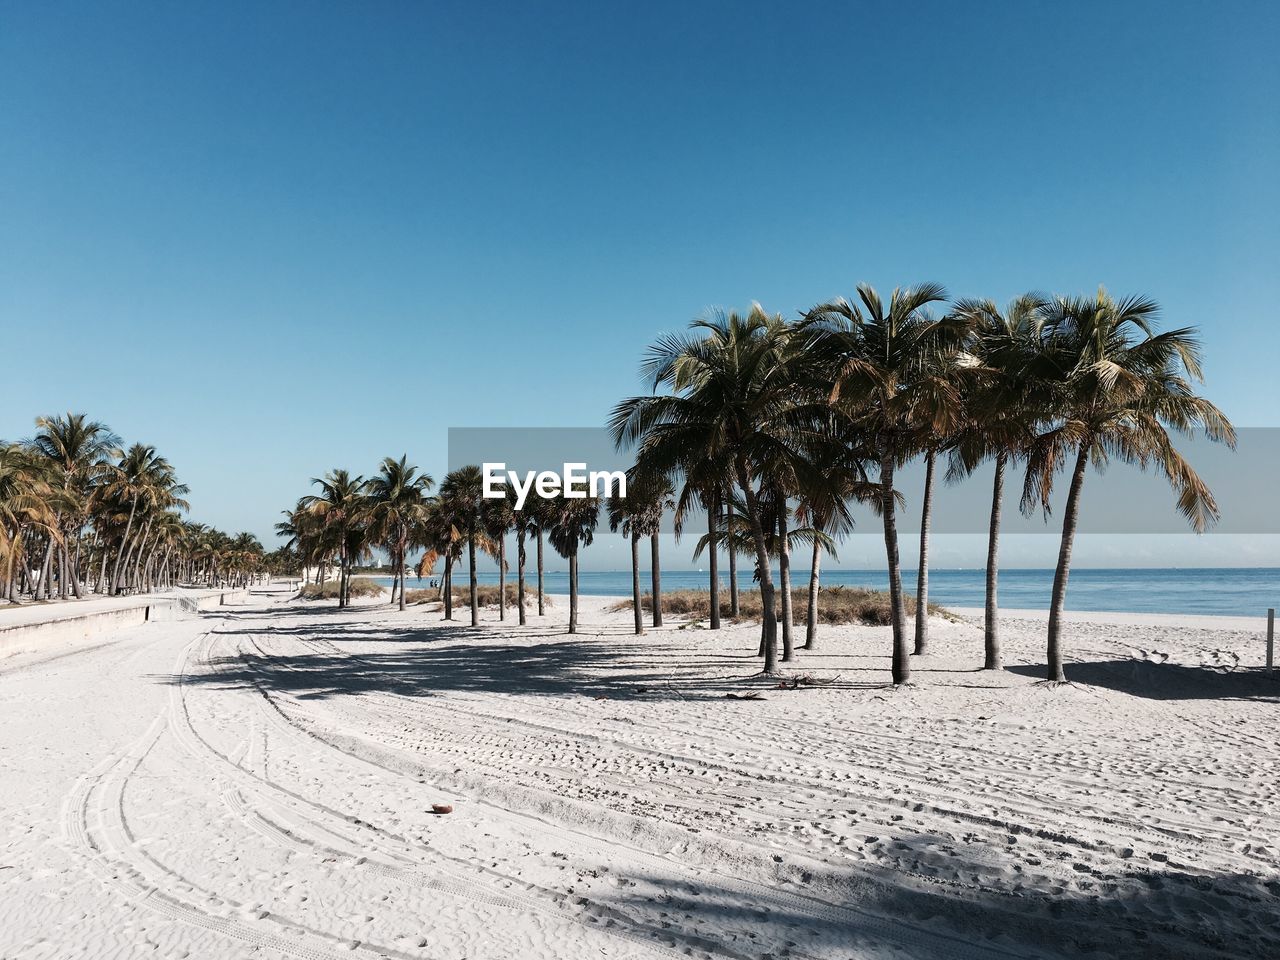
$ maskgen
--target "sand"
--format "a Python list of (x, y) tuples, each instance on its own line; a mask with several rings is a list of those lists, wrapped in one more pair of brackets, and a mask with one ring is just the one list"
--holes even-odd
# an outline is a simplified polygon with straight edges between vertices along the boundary
[(440, 623), (438, 613), (366, 604), (344, 611), (261, 592), (244, 607), (119, 631), (94, 645), (0, 659), (0, 957), (391, 957), (396, 958), (737, 957), (741, 958), (1266, 957), (1280, 956), (1280, 682), (1262, 677), (1262, 636), (1252, 621), (1074, 616), (1068, 627), (1069, 687), (1039, 685), (1044, 615), (1024, 612), (1004, 622), (1008, 672), (982, 672), (979, 620), (933, 621), (934, 654), (916, 660), (913, 687), (888, 688), (887, 628), (821, 627), (817, 646), (784, 669), (833, 681), (792, 690), (758, 677), (751, 624), (714, 632), (677, 621), (635, 638), (628, 613), (610, 613), (601, 598), (583, 598), (582, 635), (565, 635), (566, 599), (522, 629), (484, 610), (482, 627)]

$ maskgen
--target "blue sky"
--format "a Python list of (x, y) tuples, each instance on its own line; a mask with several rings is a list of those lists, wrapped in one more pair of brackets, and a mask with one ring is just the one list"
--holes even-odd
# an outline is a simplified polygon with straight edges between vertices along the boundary
[(129, 438), (157, 444), (191, 485), (194, 516), (225, 528), (265, 532), (312, 477), (337, 464), (368, 472), (383, 455), (405, 452), (439, 476), (448, 426), (597, 426), (618, 398), (639, 388), (635, 367), (645, 343), (713, 306), (757, 301), (788, 314), (867, 281), (884, 288), (932, 278), (958, 294), (1006, 298), (1023, 290), (1143, 292), (1162, 301), (1168, 323), (1203, 327), (1210, 395), (1242, 426), (1278, 425), (1274, 305), (1280, 301), (1280, 59), (1280, 9), (1270, 3), (986, 4), (784, 4), (0, 3), (0, 437), (28, 436), (36, 413), (85, 409)]

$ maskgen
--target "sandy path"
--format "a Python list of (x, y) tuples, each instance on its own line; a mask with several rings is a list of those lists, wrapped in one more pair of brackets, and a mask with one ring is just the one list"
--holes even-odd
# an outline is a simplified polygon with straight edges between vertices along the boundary
[[(563, 603), (525, 629), (488, 620), (476, 631), (418, 608), (287, 606), (261, 595), (258, 605), (189, 622), (153, 624), (73, 656), (0, 660), (0, 755), (3, 759), (0, 957), (218, 956), (557, 957), (602, 956), (854, 957), (1273, 956), (1280, 947), (1277, 685), (1256, 676), (1257, 633), (1231, 625), (1073, 622), (1070, 644), (1083, 685), (1046, 689), (1019, 661), (1038, 662), (1042, 627), (1032, 618), (1007, 622), (1009, 673), (973, 672), (981, 635), (973, 622), (935, 624), (936, 654), (918, 663), (916, 687), (887, 689), (886, 630), (826, 627), (798, 667), (837, 680), (828, 687), (782, 690), (752, 679), (751, 626), (712, 632), (676, 623), (638, 638), (596, 598), (584, 600), (584, 636), (562, 634)], [(766, 693), (761, 702), (725, 699), (750, 689)], [(439, 801), (456, 806), (449, 817), (429, 813)]]

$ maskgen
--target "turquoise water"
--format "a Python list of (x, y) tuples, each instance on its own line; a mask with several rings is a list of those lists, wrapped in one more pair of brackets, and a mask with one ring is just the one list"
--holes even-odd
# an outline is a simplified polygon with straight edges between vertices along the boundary
[[(1082, 611), (1159, 612), (1212, 615), (1263, 616), (1268, 607), (1280, 607), (1280, 568), (1196, 569), (1080, 569), (1071, 571), (1065, 608)], [(1052, 569), (1011, 569), (1000, 572), (999, 597), (1002, 608), (1048, 609), (1053, 577)], [(943, 605), (977, 607), (984, 604), (984, 571), (980, 569), (930, 570), (930, 600)], [(630, 596), (630, 571), (582, 571), (578, 582), (583, 595)], [(886, 571), (832, 570), (823, 572), (823, 585), (839, 584), (882, 589), (887, 587)], [(708, 575), (703, 571), (662, 571), (663, 590), (706, 589)], [(568, 593), (567, 571), (547, 572), (544, 585), (549, 593)], [(914, 593), (916, 571), (904, 570), (904, 585)], [(478, 574), (480, 583), (497, 583), (497, 572), (485, 571)], [(743, 589), (751, 589), (750, 574), (740, 571), (739, 582)], [(807, 573), (799, 570), (794, 585), (807, 585)], [(426, 587), (428, 582), (409, 579), (409, 588)], [(526, 577), (529, 588), (537, 588), (532, 571)], [(642, 573), (642, 589), (648, 590), (648, 571)], [(465, 587), (465, 570), (454, 584)], [(390, 577), (375, 578), (389, 586)], [(507, 580), (514, 587), (514, 571)]]

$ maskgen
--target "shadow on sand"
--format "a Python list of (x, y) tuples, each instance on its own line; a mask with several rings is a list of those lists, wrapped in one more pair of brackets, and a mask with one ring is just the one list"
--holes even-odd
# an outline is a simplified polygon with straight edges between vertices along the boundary
[[(1164, 700), (1252, 700), (1280, 702), (1280, 671), (1269, 677), (1262, 668), (1237, 668), (1233, 670), (1207, 666), (1195, 666), (1130, 659), (1126, 660), (1073, 662), (1065, 664), (1065, 672), (1069, 681), (1091, 685), (1149, 699)], [(1044, 675), (1044, 667), (1039, 665), (1013, 665), (1006, 668), (1009, 672), (1041, 679)]]

